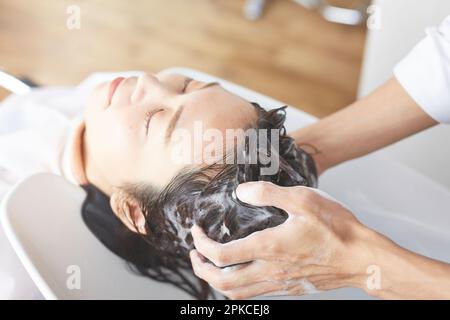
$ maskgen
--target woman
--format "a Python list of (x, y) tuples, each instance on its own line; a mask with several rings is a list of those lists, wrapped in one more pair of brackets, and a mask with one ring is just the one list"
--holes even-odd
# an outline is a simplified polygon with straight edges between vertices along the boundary
[[(221, 242), (226, 242), (243, 237), (253, 232), (282, 223), (287, 215), (281, 210), (270, 208), (257, 208), (242, 204), (231, 195), (238, 182), (264, 180), (287, 186), (298, 185), (316, 186), (315, 164), (308, 155), (296, 147), (292, 139), (284, 134), (284, 108), (267, 111), (228, 92), (215, 83), (204, 83), (178, 75), (160, 74), (143, 74), (126, 78), (122, 77), (97, 85), (88, 96), (83, 118), (75, 127), (66, 152), (59, 158), (68, 159), (62, 170), (69, 179), (83, 186), (89, 192), (83, 207), (83, 217), (88, 226), (107, 247), (125, 259), (137, 271), (156, 280), (171, 282), (199, 299), (211, 295), (207, 285), (193, 278), (188, 253), (193, 247), (190, 229), (195, 223), (208, 230), (208, 235)], [(213, 130), (220, 139), (206, 141), (195, 133), (198, 122), (205, 131)], [(264, 141), (258, 134), (256, 144), (252, 144), (247, 129), (269, 130)], [(275, 161), (278, 169), (268, 175), (262, 171), (274, 164), (262, 161), (261, 154)], [(212, 143), (214, 147), (209, 160), (196, 161)], [(227, 136), (228, 130), (246, 129), (245, 135)], [(192, 136), (192, 143), (201, 148), (195, 148), (181, 138), (188, 135)], [(239, 164), (238, 154), (243, 154), (246, 161)]]
[[(299, 185), (316, 186), (315, 166), (311, 158), (295, 146), (293, 140), (284, 134), (284, 109), (276, 109), (268, 112), (261, 108), (229, 93), (215, 83), (205, 84), (182, 76), (146, 75), (139, 77), (118, 78), (95, 89), (88, 102), (85, 114), (85, 126), (82, 153), (84, 171), (78, 170), (81, 180), (89, 194), (83, 209), (83, 216), (88, 226), (106, 246), (130, 263), (138, 272), (156, 280), (173, 283), (197, 298), (207, 298), (211, 293), (206, 283), (192, 279), (189, 252), (193, 247), (190, 229), (195, 224), (201, 225), (211, 237), (223, 243), (246, 236), (253, 232), (282, 223), (287, 217), (284, 212), (269, 207), (260, 209), (240, 203), (231, 195), (239, 182), (265, 180), (286, 186)], [(239, 129), (274, 130), (281, 135), (278, 146), (273, 145), (272, 152), (279, 151), (279, 169), (272, 174), (264, 175), (261, 170), (270, 164), (263, 164), (259, 156), (267, 151), (265, 143), (275, 144), (272, 136), (265, 142), (258, 137), (257, 145), (252, 145), (248, 138), (242, 141), (231, 139), (231, 151), (229, 141), (215, 141), (221, 148), (225, 148), (223, 155), (219, 151), (212, 163), (195, 163), (193, 155), (198, 155), (186, 141), (173, 139), (174, 130), (183, 130), (183, 136), (191, 135), (197, 144), (205, 144), (201, 137), (195, 134), (194, 122), (198, 121), (207, 129), (220, 130), (222, 139), (227, 140), (226, 130)], [(255, 161), (238, 162), (237, 155), (243, 152), (247, 159), (256, 153)], [(236, 150), (233, 161), (222, 162), (222, 156)], [(181, 144), (184, 152), (175, 152)]]

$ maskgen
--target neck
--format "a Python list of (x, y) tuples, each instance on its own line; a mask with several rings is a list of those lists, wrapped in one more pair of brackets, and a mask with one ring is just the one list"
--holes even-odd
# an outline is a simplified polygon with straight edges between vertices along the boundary
[(72, 172), (76, 180), (80, 185), (84, 185), (89, 183), (86, 173), (85, 168), (84, 143), (84, 139), (85, 125), (82, 121), (76, 128), (74, 137), (72, 142), (71, 155), (71, 166)]
[(79, 185), (93, 184), (108, 196), (111, 196), (112, 191), (107, 182), (103, 179), (98, 170), (90, 159), (85, 139), (85, 125), (83, 121), (76, 128), (74, 138), (72, 142), (71, 167), (74, 177)]

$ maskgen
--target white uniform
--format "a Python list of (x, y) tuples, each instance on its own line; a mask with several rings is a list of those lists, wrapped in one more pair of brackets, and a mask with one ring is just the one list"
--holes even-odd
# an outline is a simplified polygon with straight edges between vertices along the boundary
[(426, 31), (427, 35), (425, 39), (418, 43), (412, 51), (395, 67), (394, 72), (396, 78), (415, 101), (433, 118), (437, 121), (443, 123), (450, 123), (450, 17), (449, 15), (439, 27), (428, 28)]

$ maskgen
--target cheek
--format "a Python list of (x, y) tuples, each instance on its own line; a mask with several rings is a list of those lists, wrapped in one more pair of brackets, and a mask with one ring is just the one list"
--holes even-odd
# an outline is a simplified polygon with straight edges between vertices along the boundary
[(131, 155), (135, 153), (135, 149), (139, 142), (139, 135), (140, 131), (138, 126), (139, 122), (132, 117), (127, 117), (127, 114), (116, 113), (112, 112), (112, 113), (105, 112), (105, 113), (98, 122), (98, 126), (96, 129), (98, 136), (101, 137), (102, 141), (109, 150), (111, 150), (111, 156), (119, 158), (122, 154), (126, 153)]
[(102, 83), (96, 86), (95, 86), (93, 90), (92, 90), (87, 98), (86, 103), (85, 113), (85, 117), (89, 116), (89, 114), (101, 110), (105, 108), (107, 103), (107, 83)]
[(102, 112), (91, 112), (86, 120), (86, 126), (88, 141), (90, 148), (92, 154), (102, 167), (113, 169), (115, 166), (119, 171), (121, 167), (129, 165), (129, 160), (134, 158), (138, 149), (137, 125), (135, 120), (127, 118), (126, 115), (118, 112), (109, 112), (109, 109)]

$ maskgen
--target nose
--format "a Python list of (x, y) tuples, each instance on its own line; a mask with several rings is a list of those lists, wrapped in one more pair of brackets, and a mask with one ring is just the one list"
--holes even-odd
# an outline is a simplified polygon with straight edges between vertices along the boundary
[(162, 85), (156, 76), (147, 73), (138, 77), (136, 87), (131, 97), (131, 101), (134, 103), (138, 103), (143, 99), (150, 93), (156, 94), (162, 90)]
[(149, 73), (145, 73), (138, 78), (138, 82), (143, 82), (141, 83), (145, 85), (145, 84), (150, 85), (160, 84), (160, 83), (158, 79), (155, 75)]

